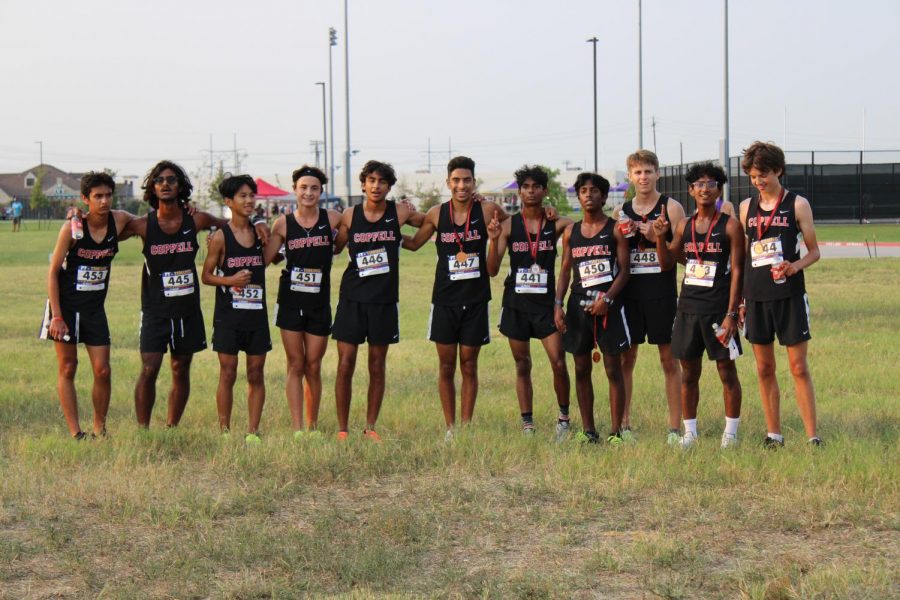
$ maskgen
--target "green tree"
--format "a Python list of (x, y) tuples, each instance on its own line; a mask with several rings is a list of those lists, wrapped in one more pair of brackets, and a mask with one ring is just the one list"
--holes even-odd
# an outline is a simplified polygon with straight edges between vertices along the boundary
[(568, 215), (572, 210), (567, 198), (567, 194), (566, 189), (559, 180), (560, 170), (547, 167), (543, 165), (537, 165), (548, 174), (548, 178), (547, 193), (545, 201), (557, 209), (560, 215)]
[(415, 188), (412, 188), (402, 179), (397, 186), (398, 191), (403, 195), (410, 197), (414, 197), (419, 199), (418, 210), (424, 212), (437, 205), (441, 203), (442, 190), (434, 183), (427, 187), (421, 181), (416, 183)]
[(224, 206), (224, 199), (220, 193), (218, 187), (225, 178), (225, 173), (222, 160), (219, 163), (214, 177), (210, 183), (208, 189), (208, 193), (210, 202), (213, 202), (220, 206)]
[(32, 186), (29, 202), (29, 206), (38, 216), (38, 227), (40, 230), (42, 217), (48, 217), (48, 210), (50, 206), (50, 199), (43, 193), (43, 177), (44, 175), (42, 167), (37, 172), (35, 180)]

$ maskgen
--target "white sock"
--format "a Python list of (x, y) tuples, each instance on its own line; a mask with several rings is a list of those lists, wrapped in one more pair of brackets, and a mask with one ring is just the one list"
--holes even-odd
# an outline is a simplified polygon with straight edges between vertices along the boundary
[(768, 431), (767, 436), (770, 438), (775, 440), (779, 442), (783, 442), (784, 438), (783, 435), (775, 433), (769, 432)]
[(737, 435), (738, 428), (740, 421), (740, 417), (734, 418), (725, 417), (725, 428), (724, 433), (730, 435)]
[(685, 434), (691, 433), (695, 437), (697, 437), (697, 418), (693, 419), (687, 419), (683, 420), (685, 430)]

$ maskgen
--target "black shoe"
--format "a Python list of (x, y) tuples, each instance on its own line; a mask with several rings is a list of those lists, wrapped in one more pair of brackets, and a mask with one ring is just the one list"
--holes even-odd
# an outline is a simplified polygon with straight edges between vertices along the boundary
[(73, 436), (72, 436), (75, 441), (84, 441), (88, 439), (88, 436), (82, 431), (80, 431)]
[(774, 438), (767, 436), (766, 437), (763, 442), (764, 448), (771, 450), (776, 450), (784, 447), (784, 441), (782, 440), (780, 441)]
[(600, 439), (599, 434), (595, 431), (582, 431), (575, 435), (575, 440), (581, 443), (596, 444), (600, 444)]
[(809, 439), (807, 443), (812, 446), (819, 447), (823, 447), (827, 444), (817, 436)]

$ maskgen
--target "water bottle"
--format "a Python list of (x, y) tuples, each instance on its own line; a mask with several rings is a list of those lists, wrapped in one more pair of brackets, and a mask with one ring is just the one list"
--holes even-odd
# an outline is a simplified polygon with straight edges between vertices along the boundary
[[(729, 356), (730, 360), (734, 360), (740, 356), (740, 353), (733, 335), (729, 340), (727, 345), (729, 352)], [(723, 338), (727, 331), (718, 323), (713, 322), (712, 326), (716, 337), (721, 342), (723, 342)]]
[(84, 234), (83, 227), (83, 222), (81, 218), (77, 215), (73, 215), (71, 219), (71, 233), (72, 239), (77, 240), (81, 240)]
[(626, 214), (624, 210), (620, 209), (619, 215), (617, 223), (620, 231), (625, 238), (630, 238), (634, 236), (634, 231), (632, 225), (632, 219)]

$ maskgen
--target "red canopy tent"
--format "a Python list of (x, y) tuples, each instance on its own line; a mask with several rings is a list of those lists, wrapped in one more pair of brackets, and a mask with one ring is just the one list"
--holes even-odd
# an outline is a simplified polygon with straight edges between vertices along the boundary
[(276, 211), (273, 210), (272, 203), (278, 208), (278, 212), (290, 209), (292, 205), (296, 200), (294, 195), (267, 182), (261, 178), (256, 178), (257, 190), (256, 199), (265, 201), (267, 205), (267, 213), (272, 216)]

